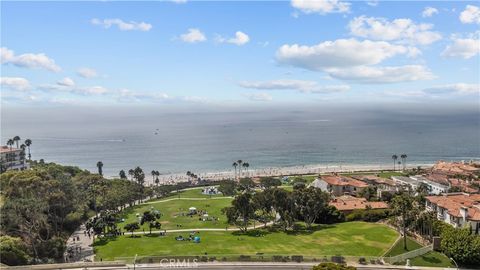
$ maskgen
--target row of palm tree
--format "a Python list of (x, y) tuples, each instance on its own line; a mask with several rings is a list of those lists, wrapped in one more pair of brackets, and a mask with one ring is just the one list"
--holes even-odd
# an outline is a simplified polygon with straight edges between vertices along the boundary
[(13, 145), (16, 145), (17, 150), (19, 148), (25, 151), (25, 149), (28, 149), (28, 156), (29, 160), (31, 160), (31, 156), (30, 147), (32, 144), (32, 140), (30, 139), (26, 139), (24, 142), (24, 143), (19, 146), (19, 141), (20, 143), (21, 139), (18, 135), (10, 139), (8, 139), (6, 144), (10, 147), (10, 151), (11, 150), (13, 149)]
[(248, 162), (245, 162), (241, 160), (238, 160), (232, 163), (233, 168), (234, 166), (235, 172), (235, 179), (237, 179), (237, 166), (238, 168), (238, 178), (241, 178), (242, 176), (242, 167), (248, 172), (248, 170), (249, 166), (250, 166)]
[(186, 175), (194, 180), (197, 180), (199, 178), (198, 175), (193, 173), (194, 172), (188, 171), (187, 171)]
[[(401, 161), (398, 162), (398, 164), (402, 164), (403, 168), (404, 171), (406, 168), (406, 160), (408, 156), (406, 154), (402, 154), (400, 155)], [(399, 157), (396, 154), (392, 155), (392, 156), (394, 168), (394, 172), (396, 169), (396, 167), (397, 161)]]

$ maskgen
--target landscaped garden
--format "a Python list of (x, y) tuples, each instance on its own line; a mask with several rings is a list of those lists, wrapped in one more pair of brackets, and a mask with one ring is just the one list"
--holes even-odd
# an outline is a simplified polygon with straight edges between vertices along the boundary
[(330, 225), (316, 225), (312, 231), (300, 230), (296, 232), (257, 230), (244, 234), (237, 232), (215, 231), (201, 232), (197, 234), (200, 238), (200, 244), (193, 241), (178, 241), (174, 238), (182, 234), (185, 238), (190, 233), (169, 233), (165, 236), (143, 234), (133, 239), (129, 234), (105, 241), (99, 240), (95, 243), (96, 259), (112, 260), (116, 257), (131, 257), (137, 254), (141, 256), (184, 255), (202, 255), (206, 253), (212, 255), (220, 255), (237, 254), (254, 255), (258, 253), (281, 255), (291, 255), (316, 256), (331, 255), (354, 256), (381, 256), (394, 242), (398, 236), (398, 233), (386, 226), (380, 224), (360, 222), (349, 222)]
[[(182, 229), (207, 228), (224, 228), (229, 226), (225, 217), (221, 212), (222, 209), (230, 205), (232, 198), (219, 195), (203, 195), (200, 188), (181, 191), (161, 200), (151, 201), (144, 204), (128, 208), (123, 211), (119, 217), (124, 220), (117, 225), (122, 228), (126, 224), (139, 221), (145, 211), (152, 211), (157, 210), (161, 213), (161, 217), (158, 221), (162, 224), (161, 230)], [(149, 231), (148, 224), (143, 224), (137, 231)], [(192, 207), (196, 209), (195, 214), (190, 213)]]

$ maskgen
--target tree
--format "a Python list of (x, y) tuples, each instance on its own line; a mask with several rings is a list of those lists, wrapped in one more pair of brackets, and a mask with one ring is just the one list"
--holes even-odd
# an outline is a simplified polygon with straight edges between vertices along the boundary
[(28, 263), (29, 257), (26, 251), (26, 247), (24, 243), (21, 238), (13, 237), (6, 235), (2, 235), (0, 238), (0, 262), (7, 265), (11, 266), (20, 265), (24, 265)]
[(103, 172), (102, 170), (103, 166), (103, 162), (102, 161), (98, 161), (97, 163), (98, 173), (99, 175), (103, 176)]
[(394, 172), (396, 169), (395, 165), (396, 167), (396, 162), (398, 158), (399, 157), (395, 154), (393, 155), (392, 156), (394, 166), (394, 170), (393, 168)]
[(12, 146), (14, 145), (14, 140), (12, 139), (8, 139), (6, 144), (10, 147), (10, 150), (12, 150)]
[(16, 146), (16, 148), (19, 148), (19, 141), (21, 140), (19, 136), (14, 136), (12, 140), (15, 142)]
[(359, 195), (364, 198), (368, 200), (369, 201), (375, 198), (377, 194), (377, 187), (375, 186), (368, 186), (359, 192)]
[(156, 229), (158, 230), (161, 229), (162, 225), (160, 222), (156, 221), (152, 222), (150, 222), (149, 225), (150, 235), (153, 227), (153, 229)]
[(124, 170), (121, 170), (119, 173), (120, 180), (121, 179), (127, 179), (127, 178), (126, 174)]
[(274, 203), (273, 190), (266, 190), (262, 192), (258, 192), (253, 195), (253, 202), (255, 205), (255, 209), (260, 213), (256, 215), (258, 216), (259, 220), (263, 221), (265, 227), (269, 221), (273, 219), (272, 215)]
[(131, 222), (133, 223), (129, 223), (124, 226), (125, 227), (123, 228), (129, 232), (131, 232), (131, 237), (133, 237), (133, 232), (136, 230), (140, 229), (140, 226), (138, 222)]
[(248, 178), (242, 178), (244, 179), (240, 179), (238, 187), (239, 190), (247, 192), (253, 190), (253, 189), (255, 186), (255, 184), (252, 179)]
[(319, 189), (312, 187), (305, 189), (295, 190), (293, 193), (293, 199), (295, 207), (295, 211), (298, 216), (302, 218), (305, 223), (307, 228), (310, 229), (313, 222), (319, 218), (319, 214), (325, 211), (325, 209), (328, 205), (329, 199), (329, 195)]
[(233, 162), (232, 165), (234, 167), (235, 171), (235, 179), (237, 179), (237, 169), (238, 163), (237, 162)]
[(225, 180), (220, 183), (218, 190), (225, 196), (232, 196), (236, 194), (237, 184), (235, 181), (229, 180)]
[(402, 193), (402, 194), (395, 196), (392, 200), (390, 204), (394, 214), (398, 217), (399, 224), (402, 229), (403, 235), (404, 249), (407, 250), (407, 227), (414, 221), (416, 212), (416, 207), (414, 198), (407, 193)]
[(281, 186), (282, 183), (281, 183), (280, 179), (271, 177), (262, 177), (260, 180), (260, 185), (266, 189), (274, 187)]
[(28, 149), (28, 156), (29, 160), (31, 160), (31, 156), (30, 147), (32, 144), (32, 140), (30, 139), (26, 139), (25, 142), (24, 142)]
[(249, 193), (243, 193), (236, 196), (232, 202), (232, 206), (224, 208), (222, 211), (227, 217), (228, 223), (236, 225), (242, 232), (246, 232), (248, 230), (248, 226), (250, 219), (254, 217), (255, 209), (255, 205), (252, 200), (252, 195)]
[(131, 178), (133, 180), (134, 179), (134, 175), (135, 173), (134, 169), (130, 169), (128, 172), (128, 174)]
[(248, 162), (244, 162), (242, 166), (244, 169), (245, 167), (245, 169), (247, 173), (247, 178), (248, 176), (248, 170), (249, 166), (250, 166)]
[(241, 170), (243, 163), (243, 161), (239, 159), (237, 162), (238, 166), (239, 176), (240, 179), (242, 177)]
[(406, 168), (406, 163), (407, 155), (405, 154), (401, 154), (401, 157), (400, 155), (402, 162), (404, 172)]
[(141, 168), (137, 166), (133, 171), (133, 177), (138, 184), (142, 186), (144, 186), (143, 185), (145, 181), (145, 174)]
[(356, 268), (352, 266), (348, 266), (334, 263), (326, 262), (327, 263), (322, 263), (318, 265), (314, 266), (313, 266), (312, 270), (356, 270)]
[[(160, 218), (160, 214), (159, 212), (155, 210), (156, 211), (145, 211), (142, 216), (140, 224), (142, 225), (146, 223), (148, 223), (150, 224), (157, 221), (158, 218)], [(151, 231), (153, 226), (149, 226), (150, 230), (149, 234), (150, 233), (151, 235)]]
[(470, 228), (454, 228), (450, 226), (446, 226), (441, 234), (441, 246), (442, 250), (447, 256), (451, 257), (456, 261), (461, 264), (470, 265), (480, 265), (480, 236), (471, 233)]
[(290, 192), (283, 189), (273, 189), (274, 205), (275, 212), (279, 214), (281, 224), (285, 232), (289, 228), (293, 226), (295, 220), (294, 215), (294, 203)]

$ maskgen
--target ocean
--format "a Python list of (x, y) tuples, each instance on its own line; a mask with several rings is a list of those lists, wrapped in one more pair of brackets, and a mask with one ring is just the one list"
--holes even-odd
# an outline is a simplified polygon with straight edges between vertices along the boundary
[(391, 155), (408, 154), (407, 163), (432, 163), (438, 160), (480, 160), (480, 116), (478, 108), (426, 108), (422, 106), (403, 106), (392, 108), (385, 106), (322, 106), (305, 108), (301, 106), (237, 108), (233, 109), (173, 109), (165, 110), (153, 107), (97, 108), (35, 108), (2, 106), (1, 137), (3, 145), (8, 138), (18, 135), (23, 139), (30, 138), (33, 142), (31, 149), (33, 159), (41, 159), (76, 166), (96, 172), (96, 161), (103, 161), (105, 176), (117, 176), (119, 171), (141, 166), (148, 174), (152, 170), (157, 170), (164, 174), (191, 171), (198, 173), (214, 171), (232, 171), (232, 161), (240, 159), (250, 164), (250, 169), (317, 164), (392, 164)]

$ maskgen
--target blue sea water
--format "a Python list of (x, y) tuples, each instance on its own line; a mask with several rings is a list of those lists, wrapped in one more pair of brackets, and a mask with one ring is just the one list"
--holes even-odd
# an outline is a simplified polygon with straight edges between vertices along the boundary
[(243, 108), (224, 110), (162, 110), (154, 108), (54, 108), (11, 108), (3, 106), (1, 121), (1, 143), (15, 135), (33, 140), (32, 151), (33, 158), (73, 165), (95, 171), (97, 161), (101, 160), (104, 164), (105, 175), (117, 175), (119, 170), (140, 166), (148, 172), (154, 169), (164, 173), (182, 173), (188, 170), (199, 172), (231, 170), (233, 160), (241, 159), (249, 162), (252, 169), (258, 168), (315, 164), (391, 164), (391, 155), (407, 153), (409, 163), (431, 163), (437, 160), (467, 160), (480, 158), (480, 116), (478, 108), (460, 109), (441, 109), (405, 108), (332, 106), (307, 109), (293, 106), (282, 108)]

